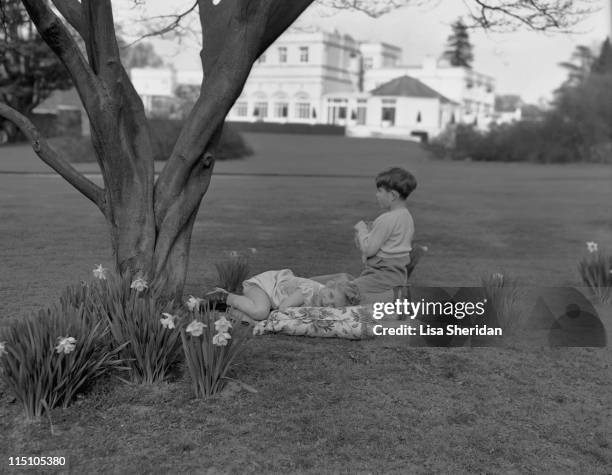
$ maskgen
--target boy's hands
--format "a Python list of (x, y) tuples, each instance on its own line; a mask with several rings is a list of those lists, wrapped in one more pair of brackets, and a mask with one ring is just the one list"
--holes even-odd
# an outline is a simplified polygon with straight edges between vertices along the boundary
[(363, 221), (360, 221), (354, 225), (354, 228), (357, 232), (359, 234), (367, 233), (368, 231), (368, 227), (366, 223), (362, 220)]

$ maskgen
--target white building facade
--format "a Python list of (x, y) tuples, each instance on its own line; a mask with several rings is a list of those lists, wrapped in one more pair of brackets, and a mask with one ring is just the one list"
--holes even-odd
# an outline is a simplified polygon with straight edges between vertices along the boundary
[[(402, 49), (385, 43), (359, 42), (348, 35), (314, 29), (290, 29), (268, 48), (255, 63), (240, 95), (227, 117), (227, 121), (320, 124), (333, 124), (347, 127), (347, 134), (386, 136), (409, 138), (419, 135), (435, 136), (451, 123), (463, 122), (486, 128), (494, 116), (495, 84), (493, 78), (467, 68), (451, 67), (429, 59), (421, 67), (400, 66)], [(132, 80), (148, 111), (164, 97), (173, 97), (178, 85), (199, 86), (202, 79), (202, 70), (143, 69), (131, 69)], [(376, 89), (389, 84), (400, 77), (398, 95), (373, 93)], [(395, 110), (392, 121), (387, 118), (391, 109)], [(387, 87), (387, 92), (395, 89)]]
[(228, 116), (228, 120), (306, 123), (328, 123), (324, 99), (325, 94), (340, 92), (358, 92), (360, 77), (360, 55), (358, 43), (347, 35), (317, 31), (310, 32), (298, 31), (290, 31), (278, 39), (256, 62), (239, 98)]

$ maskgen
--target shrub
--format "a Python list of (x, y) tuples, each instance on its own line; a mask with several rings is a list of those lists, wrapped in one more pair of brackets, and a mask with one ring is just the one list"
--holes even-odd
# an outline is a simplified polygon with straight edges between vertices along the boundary
[(240, 320), (228, 314), (221, 314), (207, 307), (200, 306), (198, 300), (197, 305), (191, 304), (192, 311), (188, 314), (183, 316), (166, 313), (161, 321), (161, 327), (171, 334), (180, 335), (183, 350), (195, 397), (204, 397), (213, 395), (222, 389), (229, 378), (228, 374), (236, 357), (244, 347), (246, 341), (251, 333), (250, 327), (242, 324)]
[(578, 266), (580, 275), (583, 282), (590, 290), (595, 298), (603, 303), (612, 301), (612, 256), (606, 254), (598, 250), (598, 245), (594, 242), (588, 242), (587, 246), (589, 254), (581, 259)]
[[(181, 130), (184, 124), (184, 120), (166, 119), (157, 118), (149, 120), (153, 141), (153, 145), (155, 156), (155, 160), (164, 161), (168, 159), (177, 140)], [(247, 144), (240, 133), (229, 123), (225, 123), (218, 147), (216, 158), (220, 160), (241, 158), (252, 155), (253, 151)]]
[(94, 320), (85, 310), (84, 305), (73, 306), (64, 301), (59, 304), (37, 314), (15, 322), (0, 331), (0, 376), (23, 406), (27, 418), (31, 419), (42, 415), (43, 411), (59, 406), (67, 407), (74, 397), (97, 378), (113, 369), (117, 369), (121, 363), (117, 356), (123, 348), (119, 347), (112, 351), (108, 351), (108, 328), (103, 322)]
[(492, 161), (515, 162), (521, 161), (541, 163), (564, 163), (589, 160), (591, 156), (584, 147), (576, 129), (557, 115), (550, 113), (545, 120), (534, 122), (517, 122), (510, 124), (495, 125), (487, 132), (477, 130), (472, 126), (460, 124), (436, 137), (426, 147), (434, 156), (459, 160), (470, 159), (477, 161)]
[[(177, 140), (184, 122), (179, 120), (154, 118), (149, 119), (153, 143), (154, 160), (159, 161), (167, 160)], [(68, 136), (66, 137), (58, 137), (50, 139), (50, 143), (61, 156), (73, 163), (96, 163), (96, 158), (90, 137), (86, 136), (76, 137)], [(235, 159), (250, 156), (253, 152), (240, 133), (230, 124), (226, 123), (224, 127), (217, 151), (216, 159), (220, 160)]]
[(522, 310), (519, 304), (520, 300), (519, 289), (517, 280), (506, 276), (500, 273), (494, 273), (481, 278), (481, 284), (484, 290), (487, 301), (491, 303), (497, 318), (497, 322), (503, 330), (504, 337), (510, 335), (518, 328), (522, 315)]

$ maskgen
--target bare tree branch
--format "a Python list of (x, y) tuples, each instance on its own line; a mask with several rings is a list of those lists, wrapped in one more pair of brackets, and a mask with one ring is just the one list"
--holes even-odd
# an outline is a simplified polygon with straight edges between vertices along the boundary
[(31, 121), (19, 112), (3, 103), (0, 103), (0, 116), (12, 121), (24, 134), (30, 141), (34, 150), (41, 159), (80, 192), (97, 205), (100, 210), (105, 211), (105, 195), (104, 190), (85, 177), (80, 173), (68, 162), (61, 157), (57, 153), (40, 134)]
[[(598, 10), (598, 0), (463, 0), (473, 22), (472, 27), (476, 26), (494, 30), (511, 31), (520, 26), (539, 31), (551, 30), (564, 31), (570, 31), (588, 14)], [(426, 5), (433, 0), (319, 0), (322, 5), (338, 9), (348, 9), (362, 12), (373, 17), (379, 17), (401, 7)]]
[[(149, 37), (161, 36), (171, 32), (175, 32), (183, 27), (182, 23), (185, 19), (187, 17), (197, 9), (198, 5), (198, 1), (194, 0), (193, 4), (188, 8), (180, 12), (172, 14), (153, 16), (147, 20), (147, 24), (149, 31), (146, 33), (139, 35), (137, 39), (127, 45), (128, 47), (139, 41)], [(157, 22), (161, 23), (158, 25), (153, 25)]]
[(84, 38), (84, 23), (82, 7), (78, 0), (51, 0), (59, 12), (74, 29)]
[(199, 0), (199, 10), (204, 48), (201, 53), (204, 76), (200, 96), (186, 121), (172, 153), (157, 181), (155, 189), (155, 210), (158, 225), (164, 220), (168, 209), (188, 184), (192, 171), (210, 153), (208, 146), (216, 130), (222, 126), (224, 119), (244, 85), (254, 62), (267, 47), (280, 36), (301, 13), (311, 4), (313, 0), (245, 0), (241, 2), (229, 1), (213, 2), (209, 0)]
[(111, 1), (109, 0), (82, 0), (86, 29), (86, 43), (90, 64), (96, 74), (100, 75), (109, 85), (120, 73), (121, 65), (114, 24)]
[(55, 14), (50, 7), (47, 0), (21, 0), (35, 26), (43, 39), (60, 59), (69, 71), (72, 77), (82, 102), (89, 112), (99, 107), (98, 98), (101, 91), (99, 83), (66, 26)]

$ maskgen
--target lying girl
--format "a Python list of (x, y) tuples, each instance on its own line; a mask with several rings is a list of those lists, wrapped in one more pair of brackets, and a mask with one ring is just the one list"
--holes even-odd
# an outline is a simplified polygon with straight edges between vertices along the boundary
[(351, 282), (337, 280), (328, 282), (324, 285), (312, 280), (295, 276), (291, 270), (285, 269), (277, 271), (267, 271), (243, 282), (243, 295), (232, 294), (223, 289), (218, 288), (203, 297), (209, 302), (225, 304), (230, 307), (243, 313), (254, 320), (263, 320), (267, 318), (271, 310), (284, 310), (290, 307), (306, 306), (329, 307), (339, 307), (358, 304), (360, 300), (359, 291), (356, 285)]

